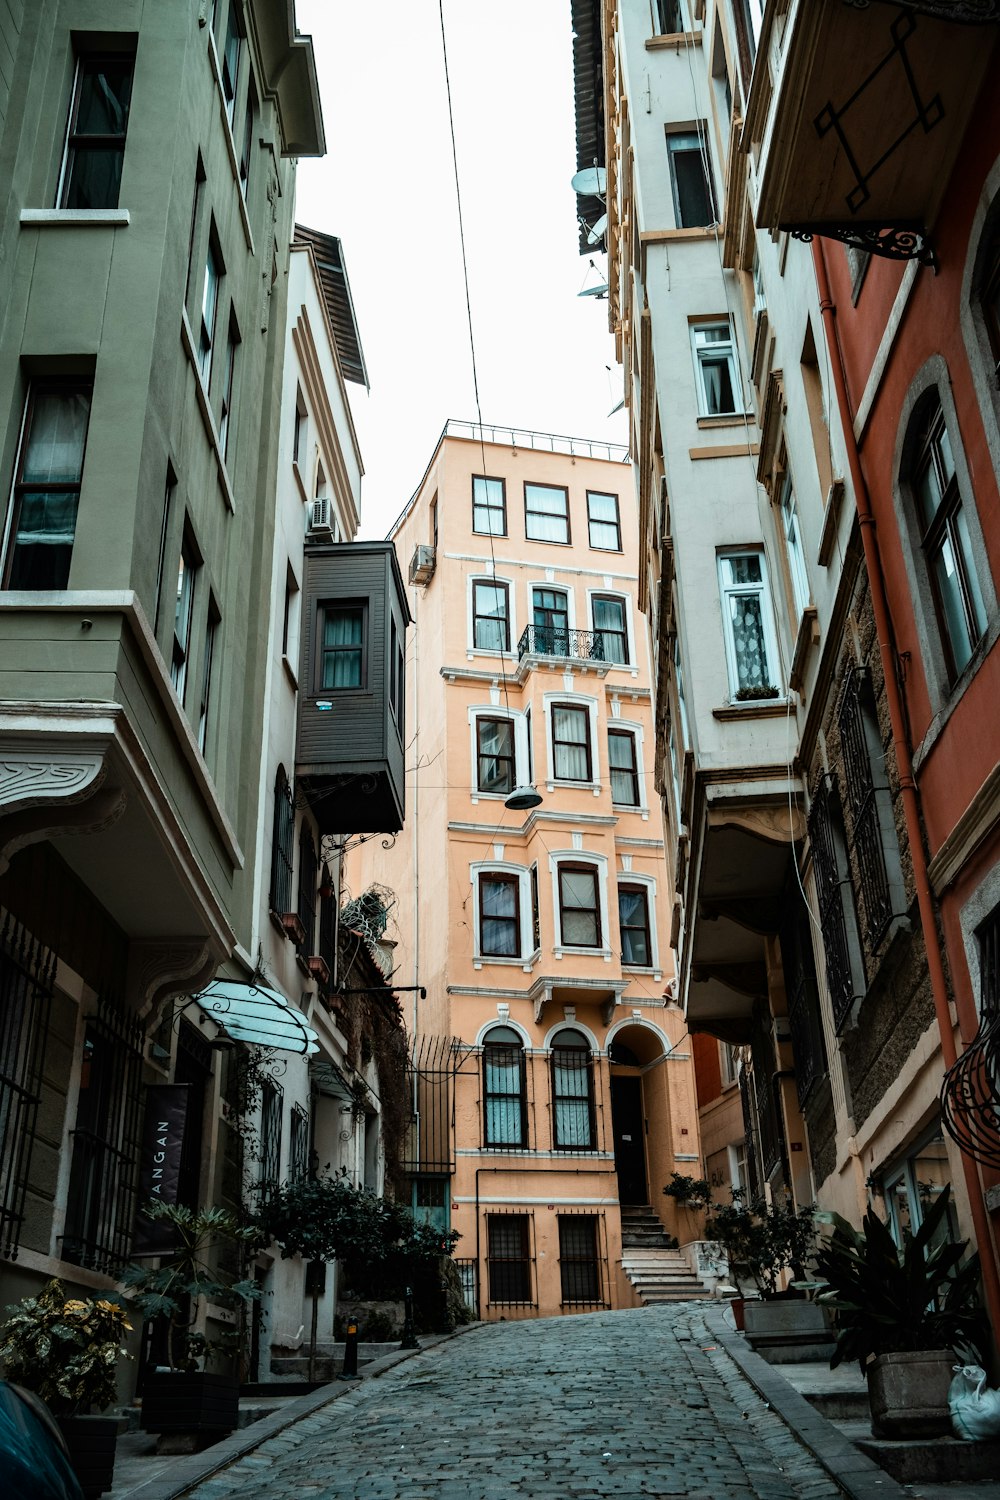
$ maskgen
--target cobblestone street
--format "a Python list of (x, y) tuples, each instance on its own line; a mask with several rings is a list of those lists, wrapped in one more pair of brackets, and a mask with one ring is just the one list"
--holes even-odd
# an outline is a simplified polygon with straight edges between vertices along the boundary
[(698, 1500), (825, 1500), (842, 1492), (755, 1392), (714, 1340), (695, 1302), (681, 1305), (476, 1327), (407, 1361), (299, 1422), (190, 1492), (201, 1500), (299, 1495), (342, 1500), (497, 1500), (510, 1495), (581, 1500), (667, 1496)]

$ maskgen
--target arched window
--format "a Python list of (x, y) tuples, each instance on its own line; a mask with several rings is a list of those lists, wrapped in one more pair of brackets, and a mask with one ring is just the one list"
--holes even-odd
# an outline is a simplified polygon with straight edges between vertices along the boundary
[(923, 553), (949, 673), (952, 680), (960, 676), (986, 629), (986, 610), (976, 569), (967, 513), (959, 486), (951, 438), (936, 388), (918, 407), (911, 422), (909, 478), (915, 505), (920, 545)]
[(292, 911), (292, 883), (294, 848), (294, 807), (291, 790), (284, 767), (279, 765), (275, 780), (272, 834), (271, 873), (269, 896), (269, 909), (280, 917)]
[(560, 1150), (593, 1150), (595, 1145), (595, 1125), (591, 1050), (587, 1039), (579, 1032), (568, 1028), (559, 1031), (553, 1040), (551, 1062), (553, 1114), (553, 1146)]
[(485, 1145), (495, 1147), (520, 1147), (526, 1144), (527, 1134), (526, 1084), (524, 1050), (520, 1036), (512, 1027), (498, 1026), (488, 1031), (483, 1044), (484, 1133)]
[(318, 866), (315, 842), (311, 831), (304, 822), (300, 830), (299, 845), (299, 868), (298, 913), (302, 926), (303, 936), (300, 946), (300, 951), (306, 958), (316, 952), (315, 931), (316, 901), (318, 878)]

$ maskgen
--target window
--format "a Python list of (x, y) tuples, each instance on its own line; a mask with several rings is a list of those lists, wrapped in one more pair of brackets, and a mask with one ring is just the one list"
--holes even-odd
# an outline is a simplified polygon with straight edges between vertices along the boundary
[(656, 24), (657, 33), (667, 35), (681, 33), (684, 29), (684, 24), (681, 5), (681, 0), (655, 0)]
[(978, 299), (984, 323), (992, 361), (993, 388), (1000, 386), (1000, 222), (994, 221), (985, 252)]
[(32, 1158), (48, 1043), (48, 1033), (54, 963), (50, 954), (8, 916), (0, 925), (0, 1104), (0, 1243), (4, 1256), (16, 1256), (30, 1187), (33, 1183)]
[(790, 475), (786, 473), (780, 480), (780, 490), (779, 507), (793, 595), (796, 623), (809, 604), (810, 592), (804, 552), (799, 526), (797, 502)]
[(172, 469), (168, 466), (165, 488), (158, 553), (155, 593), (154, 620), (154, 635), (158, 632), (163, 578), (165, 568), (168, 531), (172, 512), (173, 498), (176, 486), (176, 477)]
[(618, 890), (619, 923), (621, 936), (623, 964), (644, 967), (653, 967), (648, 895), (646, 886), (620, 884)]
[(307, 413), (301, 391), (297, 391), (293, 422), (293, 462), (301, 467), (305, 457), (307, 425), (308, 425)]
[(593, 626), (595, 637), (595, 656), (609, 663), (628, 664), (629, 658), (625, 600), (616, 596), (594, 595), (592, 599)]
[(600, 1277), (597, 1247), (597, 1215), (558, 1215), (561, 1300), (563, 1305), (593, 1305), (601, 1303)]
[(260, 1179), (258, 1185), (261, 1204), (278, 1190), (281, 1173), (281, 1147), (283, 1092), (278, 1084), (266, 1080), (261, 1083), (261, 1112), (259, 1158), (260, 1164)]
[(731, 326), (727, 320), (714, 323), (698, 323), (691, 326), (691, 335), (695, 361), (699, 414), (706, 417), (730, 415), (743, 411), (740, 383)]
[(487, 1267), (490, 1304), (531, 1305), (531, 1277), (529, 1243), (529, 1220), (526, 1214), (487, 1214)]
[(217, 307), (220, 282), (224, 273), (221, 258), (215, 244), (214, 224), (208, 250), (202, 296), (198, 351), (198, 366), (205, 389), (209, 389), (212, 367)]
[[(881, 1183), (890, 1231), (897, 1246), (901, 1249), (919, 1229), (945, 1187), (951, 1184), (951, 1171), (946, 1143), (939, 1124), (935, 1124), (920, 1145), (910, 1151), (902, 1162), (886, 1172)], [(952, 1201), (942, 1222), (928, 1249), (935, 1250), (946, 1244), (960, 1244), (960, 1231)]]
[(516, 785), (515, 761), (514, 724), (511, 719), (478, 717), (476, 722), (477, 776), (477, 791), (507, 795)]
[(553, 756), (553, 772), (555, 780), (589, 782), (593, 780), (590, 735), (589, 710), (584, 707), (555, 704), (551, 712)]
[(587, 501), (589, 541), (591, 549), (617, 551), (622, 551), (618, 496), (613, 494), (587, 491)]
[(300, 595), (299, 585), (290, 564), (287, 564), (282, 627), (282, 656), (294, 669), (298, 658)]
[(986, 612), (974, 560), (969, 527), (957, 481), (954, 456), (940, 401), (935, 399), (924, 409), (912, 478), (920, 529), (920, 538), (933, 593), (938, 622), (952, 679), (960, 675), (986, 629)]
[(219, 443), (224, 456), (228, 458), (228, 442), (233, 396), (236, 351), (240, 338), (234, 315), (231, 310), (227, 336), (226, 358), (220, 409), (219, 430)]
[(496, 1026), (485, 1035), (483, 1046), (484, 1140), (485, 1146), (524, 1146), (527, 1138), (527, 1118), (524, 1050), (520, 1036), (512, 1027)]
[(366, 606), (358, 601), (324, 605), (321, 610), (320, 655), (320, 690), (356, 690), (365, 687), (366, 669)]
[(473, 644), (475, 649), (496, 653), (510, 650), (509, 590), (507, 584), (490, 580), (474, 580), (472, 601), (473, 613)]
[(666, 139), (676, 227), (709, 227), (717, 222), (710, 172), (707, 139), (703, 122), (698, 133), (667, 132)]
[(255, 87), (251, 78), (248, 87), (244, 124), (244, 130), (239, 172), (241, 188), (244, 198), (248, 198), (250, 177), (252, 165), (252, 152), (258, 105)]
[(227, 16), (225, 36), (221, 66), (222, 84), (227, 116), (231, 129), (234, 124), (235, 107), (241, 51), (242, 33), (236, 0), (230, 0)]
[(91, 210), (118, 208), (135, 58), (127, 54), (96, 55), (82, 56), (78, 62), (58, 200), (61, 208)]
[(473, 532), (505, 537), (507, 533), (505, 484), (504, 479), (474, 475), (472, 480), (473, 490)]
[(519, 957), (521, 952), (519, 879), (516, 875), (500, 873), (482, 873), (479, 877), (479, 953), (485, 957)]
[(598, 881), (598, 873), (594, 866), (564, 863), (559, 866), (558, 879), (561, 943), (567, 946), (599, 948), (602, 944)]
[(294, 838), (294, 804), (291, 789), (283, 766), (279, 766), (275, 777), (269, 903), (269, 910), (280, 916), (291, 912)]
[(561, 543), (569, 543), (570, 537), (568, 490), (563, 487), (525, 483), (525, 513), (526, 537), (531, 540)]
[(315, 841), (311, 829), (303, 822), (300, 829), (299, 848), (298, 915), (302, 926), (303, 936), (298, 951), (307, 958), (316, 952), (315, 929), (318, 865)]
[(532, 935), (533, 951), (537, 952), (540, 948), (540, 917), (538, 871), (537, 864), (533, 864), (530, 869), (530, 885), (532, 920)]
[(848, 863), (838, 780), (830, 773), (821, 779), (814, 795), (809, 814), (808, 829), (815, 879), (827, 985), (835, 1028), (839, 1035), (849, 1019), (856, 1001), (863, 995), (865, 988), (858, 937), (856, 913)]
[(563, 1029), (558, 1032), (552, 1042), (551, 1077), (553, 1108), (553, 1145), (557, 1150), (592, 1150), (595, 1145), (595, 1129), (591, 1046), (582, 1034), (572, 1029)]
[(853, 861), (865, 915), (864, 934), (871, 949), (875, 950), (894, 915), (902, 915), (906, 907), (890, 787), (886, 767), (886, 756), (869, 668), (857, 667), (848, 674), (838, 720), (844, 763), (845, 801), (850, 813)]
[(185, 697), (194, 605), (196, 577), (201, 561), (189, 530), (186, 524), (179, 559), (170, 676), (178, 697), (183, 704)]
[(778, 696), (773, 663), (777, 661), (762, 555), (755, 551), (719, 555), (719, 568), (726, 650), (731, 692), (736, 701), (749, 701)]
[(203, 187), (206, 180), (206, 174), (202, 157), (199, 150), (196, 165), (196, 173), (189, 232), (187, 267), (185, 279), (185, 307), (189, 306), (192, 293), (196, 236), (200, 220), (203, 194)]
[(5, 587), (11, 589), (66, 589), (68, 583), (79, 501), (92, 395), (91, 386), (37, 384), (29, 395), (13, 493), (12, 515)]
[(534, 650), (542, 655), (569, 656), (568, 597), (565, 591), (535, 586), (532, 591)]
[(290, 1182), (302, 1181), (308, 1176), (310, 1151), (309, 1138), (309, 1117), (305, 1109), (300, 1104), (293, 1104), (290, 1116), (289, 1168), (288, 1177)]
[(401, 738), (403, 733), (404, 719), (405, 671), (404, 650), (395, 619), (390, 620), (390, 680), (389, 701), (392, 718)]
[(640, 796), (635, 736), (632, 731), (620, 729), (608, 729), (608, 750), (612, 803), (636, 807), (640, 805)]
[(198, 731), (197, 737), (199, 748), (204, 755), (206, 749), (209, 724), (209, 710), (211, 691), (213, 662), (216, 638), (221, 618), (215, 600), (210, 597), (203, 652), (202, 681), (199, 708)]

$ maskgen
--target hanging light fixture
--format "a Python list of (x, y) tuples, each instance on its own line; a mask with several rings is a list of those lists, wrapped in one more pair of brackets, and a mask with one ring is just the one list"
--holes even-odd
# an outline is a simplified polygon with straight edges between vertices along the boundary
[(529, 784), (516, 786), (505, 799), (504, 805), (509, 810), (515, 811), (530, 810), (540, 805), (543, 799), (535, 787)]

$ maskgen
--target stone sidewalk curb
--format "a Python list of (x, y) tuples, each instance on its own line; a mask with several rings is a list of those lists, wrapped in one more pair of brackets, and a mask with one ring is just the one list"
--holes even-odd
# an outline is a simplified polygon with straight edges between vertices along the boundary
[(425, 1336), (420, 1349), (398, 1350), (362, 1367), (362, 1373), (357, 1381), (334, 1381), (308, 1394), (290, 1401), (279, 1410), (239, 1430), (201, 1453), (178, 1457), (166, 1477), (161, 1473), (129, 1490), (122, 1500), (179, 1500), (195, 1486), (252, 1452), (263, 1443), (293, 1424), (354, 1391), (367, 1379), (378, 1377), (414, 1355), (428, 1351), (481, 1324), (475, 1322), (461, 1326), (449, 1334)]
[(705, 1308), (705, 1321), (720, 1344), (758, 1393), (782, 1419), (791, 1431), (812, 1453), (818, 1462), (851, 1500), (912, 1500), (912, 1495), (871, 1459), (865, 1455), (780, 1375), (780, 1366), (771, 1365), (749, 1347), (743, 1339), (726, 1325), (723, 1308)]

